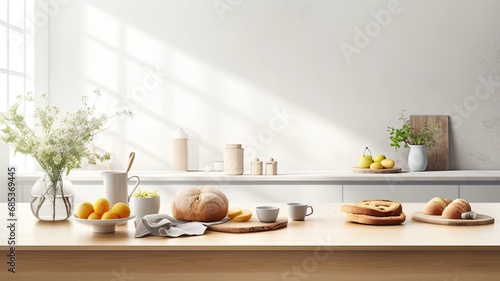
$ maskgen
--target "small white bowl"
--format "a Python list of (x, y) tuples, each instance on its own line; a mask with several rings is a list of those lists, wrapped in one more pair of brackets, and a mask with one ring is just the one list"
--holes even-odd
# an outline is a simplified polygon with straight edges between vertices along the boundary
[(257, 216), (260, 221), (268, 223), (276, 221), (277, 218), (279, 213), (280, 208), (273, 206), (257, 206), (256, 209)]
[(72, 217), (72, 219), (82, 224), (92, 226), (93, 232), (98, 233), (111, 233), (115, 232), (115, 229), (116, 225), (127, 222), (129, 220), (133, 219), (135, 216), (135, 214), (131, 214), (129, 217), (125, 218), (116, 219), (104, 220), (96, 220), (82, 219), (78, 218), (75, 213)]

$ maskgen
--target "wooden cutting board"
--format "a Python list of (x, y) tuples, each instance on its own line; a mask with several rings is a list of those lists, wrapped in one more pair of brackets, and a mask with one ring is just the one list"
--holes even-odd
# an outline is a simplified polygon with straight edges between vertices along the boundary
[(398, 167), (389, 168), (381, 169), (375, 169), (365, 168), (353, 167), (352, 170), (356, 173), (376, 173), (374, 174), (381, 173), (398, 173), (402, 171), (402, 168)]
[(288, 218), (279, 217), (275, 222), (269, 223), (260, 222), (257, 218), (253, 218), (246, 222), (237, 222), (230, 220), (222, 224), (208, 226), (208, 230), (216, 231), (220, 232), (239, 233), (246, 233), (253, 232), (268, 231), (275, 230), (283, 228), (287, 226)]
[(447, 219), (440, 216), (434, 215), (426, 215), (421, 212), (417, 212), (412, 214), (412, 219), (417, 221), (434, 224), (461, 226), (485, 225), (494, 223), (494, 218), (486, 215), (477, 214), (476, 219)]
[(437, 122), (440, 126), (439, 130), (435, 137), (435, 145), (432, 147), (426, 147), (428, 162), (427, 166), (426, 171), (432, 171), (449, 170), (449, 116), (443, 115), (411, 115), (410, 118), (410, 125), (418, 132), (423, 126), (426, 122), (431, 125)]

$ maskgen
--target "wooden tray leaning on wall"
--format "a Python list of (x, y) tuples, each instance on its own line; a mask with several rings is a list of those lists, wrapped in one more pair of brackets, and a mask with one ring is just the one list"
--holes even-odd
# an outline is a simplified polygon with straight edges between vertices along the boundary
[(443, 115), (411, 115), (410, 118), (410, 124), (417, 132), (421, 129), (426, 122), (430, 125), (437, 123), (440, 125), (439, 130), (435, 137), (435, 145), (432, 147), (426, 147), (428, 164), (427, 165), (426, 171), (432, 171), (449, 170), (449, 116)]

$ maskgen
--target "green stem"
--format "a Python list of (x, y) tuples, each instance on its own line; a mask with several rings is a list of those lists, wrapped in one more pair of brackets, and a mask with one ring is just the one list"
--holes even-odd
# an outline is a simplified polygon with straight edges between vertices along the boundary
[[(46, 198), (50, 199), (51, 203), (50, 207), (52, 212), (52, 220), (55, 221), (56, 211), (56, 204), (58, 189), (58, 183), (60, 183), (61, 192), (62, 199), (65, 205), (66, 215), (66, 220), (71, 216), (71, 212), (72, 206), (70, 200), (64, 196), (64, 188), (63, 177), (62, 175), (63, 171), (54, 173), (48, 172), (46, 170), (44, 177), (43, 183), (45, 186), (45, 191), (42, 195), (36, 209), (35, 216), (40, 219), (39, 214), (41, 208), (45, 202)], [(37, 198), (33, 198), (31, 202), (32, 204)]]

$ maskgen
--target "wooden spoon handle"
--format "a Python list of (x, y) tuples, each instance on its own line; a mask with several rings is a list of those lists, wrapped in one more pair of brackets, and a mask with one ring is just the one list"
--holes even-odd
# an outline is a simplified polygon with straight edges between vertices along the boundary
[(128, 164), (126, 172), (128, 173), (131, 168), (132, 165), (135, 158), (135, 152), (131, 152), (129, 157)]

